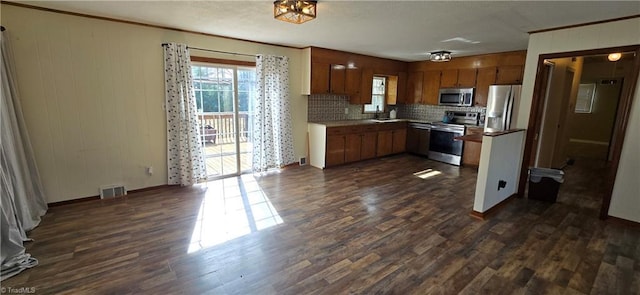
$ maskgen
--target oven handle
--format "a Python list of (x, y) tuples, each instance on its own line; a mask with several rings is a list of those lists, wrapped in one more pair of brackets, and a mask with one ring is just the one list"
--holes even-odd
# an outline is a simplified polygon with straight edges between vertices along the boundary
[(459, 128), (451, 127), (436, 126), (432, 126), (431, 129), (433, 131), (451, 132), (453, 133), (460, 134), (464, 134), (464, 130)]

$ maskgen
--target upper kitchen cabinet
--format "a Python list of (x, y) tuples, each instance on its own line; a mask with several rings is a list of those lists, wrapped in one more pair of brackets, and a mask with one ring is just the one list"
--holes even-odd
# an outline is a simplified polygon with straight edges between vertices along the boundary
[(431, 105), (438, 105), (438, 98), (439, 90), (441, 82), (441, 71), (425, 71), (423, 74), (423, 83), (422, 98), (421, 103)]
[(421, 103), (422, 99), (423, 84), (424, 76), (424, 72), (420, 71), (413, 71), (408, 73), (407, 83), (406, 90), (406, 97), (405, 102), (411, 104), (417, 104)]
[(336, 64), (332, 64), (330, 67), (330, 79), (329, 88), (331, 93), (340, 94), (346, 94), (345, 87), (346, 69), (346, 65)]
[(322, 94), (330, 92), (330, 75), (331, 73), (330, 68), (330, 64), (328, 64), (317, 62), (313, 62), (311, 65), (311, 93)]
[(499, 66), (497, 70), (496, 84), (506, 85), (513, 84), (521, 84), (523, 75), (523, 65), (509, 65), (507, 66)]
[(374, 73), (373, 69), (369, 68), (366, 68), (362, 70), (361, 88), (360, 93), (361, 93), (359, 103), (356, 104), (370, 104), (372, 99), (372, 95), (373, 79)]
[(406, 72), (400, 72), (398, 73), (397, 84), (397, 96), (396, 103), (400, 103), (402, 104), (407, 103), (407, 92), (408, 76)]
[(398, 96), (398, 76), (387, 76), (386, 103), (388, 105), (395, 105), (397, 104)]
[(496, 83), (496, 79), (497, 67), (487, 67), (478, 69), (477, 75), (477, 79), (475, 93), (475, 105), (481, 107), (486, 107), (488, 94), (489, 86)]
[[(526, 55), (526, 51), (507, 52), (463, 57), (453, 57), (452, 61), (436, 63), (428, 61), (412, 62), (408, 64), (409, 76), (407, 86), (407, 103), (437, 104), (438, 88), (475, 87), (475, 105), (481, 107), (486, 106), (489, 85), (495, 84), (521, 84)], [(418, 78), (422, 74), (422, 79)]]
[(474, 87), (476, 84), (476, 69), (447, 69), (441, 71), (441, 78), (440, 87), (443, 88), (466, 87)]
[(311, 93), (318, 94), (325, 94), (329, 93), (334, 94), (346, 94), (345, 85), (346, 87), (346, 66), (341, 64), (331, 64), (320, 62), (311, 62)]
[(357, 68), (346, 68), (345, 87), (345, 91), (348, 96), (349, 94), (350, 104), (360, 104), (361, 99), (362, 95), (361, 92), (362, 82), (362, 70)]
[[(392, 76), (398, 76), (402, 72), (406, 73), (407, 63), (405, 62), (369, 56), (346, 52), (314, 47), (304, 48), (302, 53), (303, 57), (302, 68), (303, 83), (302, 87), (303, 93), (307, 95), (314, 94), (335, 94), (348, 95), (351, 103), (363, 104), (371, 101), (370, 93), (368, 94), (362, 91), (367, 88), (365, 84), (371, 84), (373, 75)], [(398, 88), (402, 89), (406, 86), (398, 84)], [(398, 83), (403, 83), (407, 80), (399, 80)], [(370, 92), (370, 89), (365, 92)]]

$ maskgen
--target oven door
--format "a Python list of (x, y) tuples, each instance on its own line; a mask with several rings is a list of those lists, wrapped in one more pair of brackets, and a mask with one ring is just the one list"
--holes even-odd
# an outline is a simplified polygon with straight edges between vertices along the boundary
[(435, 127), (435, 126), (431, 128), (429, 147), (429, 158), (435, 160), (444, 162), (455, 165), (460, 165), (463, 148), (463, 141), (459, 140), (454, 140), (454, 138), (464, 135), (464, 129), (445, 127), (441, 126)]

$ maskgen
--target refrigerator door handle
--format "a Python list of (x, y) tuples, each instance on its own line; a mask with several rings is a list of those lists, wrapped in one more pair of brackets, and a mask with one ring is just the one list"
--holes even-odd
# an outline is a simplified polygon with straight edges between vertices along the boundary
[(506, 105), (505, 104), (506, 109), (504, 113), (504, 120), (503, 129), (506, 130), (510, 128), (512, 114), (514, 101), (514, 92), (513, 88), (511, 88)]
[(502, 114), (502, 125), (500, 129), (502, 130), (506, 130), (507, 128), (508, 121), (507, 121), (510, 103), (511, 92), (510, 90), (507, 94), (506, 101), (504, 104), (504, 108)]

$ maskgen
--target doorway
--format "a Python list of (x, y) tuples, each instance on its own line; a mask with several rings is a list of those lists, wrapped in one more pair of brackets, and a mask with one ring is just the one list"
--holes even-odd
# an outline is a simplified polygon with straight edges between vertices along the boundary
[(255, 68), (251, 67), (220, 64), (192, 63), (191, 67), (199, 121), (202, 136), (201, 140), (204, 151), (208, 179), (215, 179), (232, 176), (236, 176), (251, 170), (252, 153), (251, 132), (252, 113), (251, 106), (255, 96)]
[[(574, 158), (585, 151), (576, 151), (576, 144), (591, 144), (589, 152), (598, 153), (593, 147), (604, 146), (604, 156), (600, 150), (602, 165), (598, 175), (604, 188), (597, 199), (601, 219), (607, 217), (610, 202), (630, 111), (640, 63), (640, 46), (627, 46), (623, 47), (540, 55), (538, 63), (538, 74), (536, 78), (528, 130), (535, 130), (527, 134), (520, 183), (519, 194), (524, 196), (529, 164), (554, 168), (562, 168), (573, 163)], [(553, 76), (560, 72), (565, 78), (555, 82), (562, 86), (557, 88), (555, 94), (562, 100), (554, 99), (550, 89), (554, 81)], [(621, 53), (622, 59), (611, 61), (607, 59), (609, 54), (615, 52)], [(542, 148), (544, 131), (548, 132), (547, 136), (548, 146)], [(601, 94), (608, 93), (602, 97), (594, 96), (599, 87)], [(560, 62), (565, 62), (566, 67), (557, 67)], [(556, 109), (549, 110), (549, 105), (555, 105)], [(592, 92), (585, 93), (585, 89), (592, 89)], [(591, 164), (581, 167), (593, 167)]]

